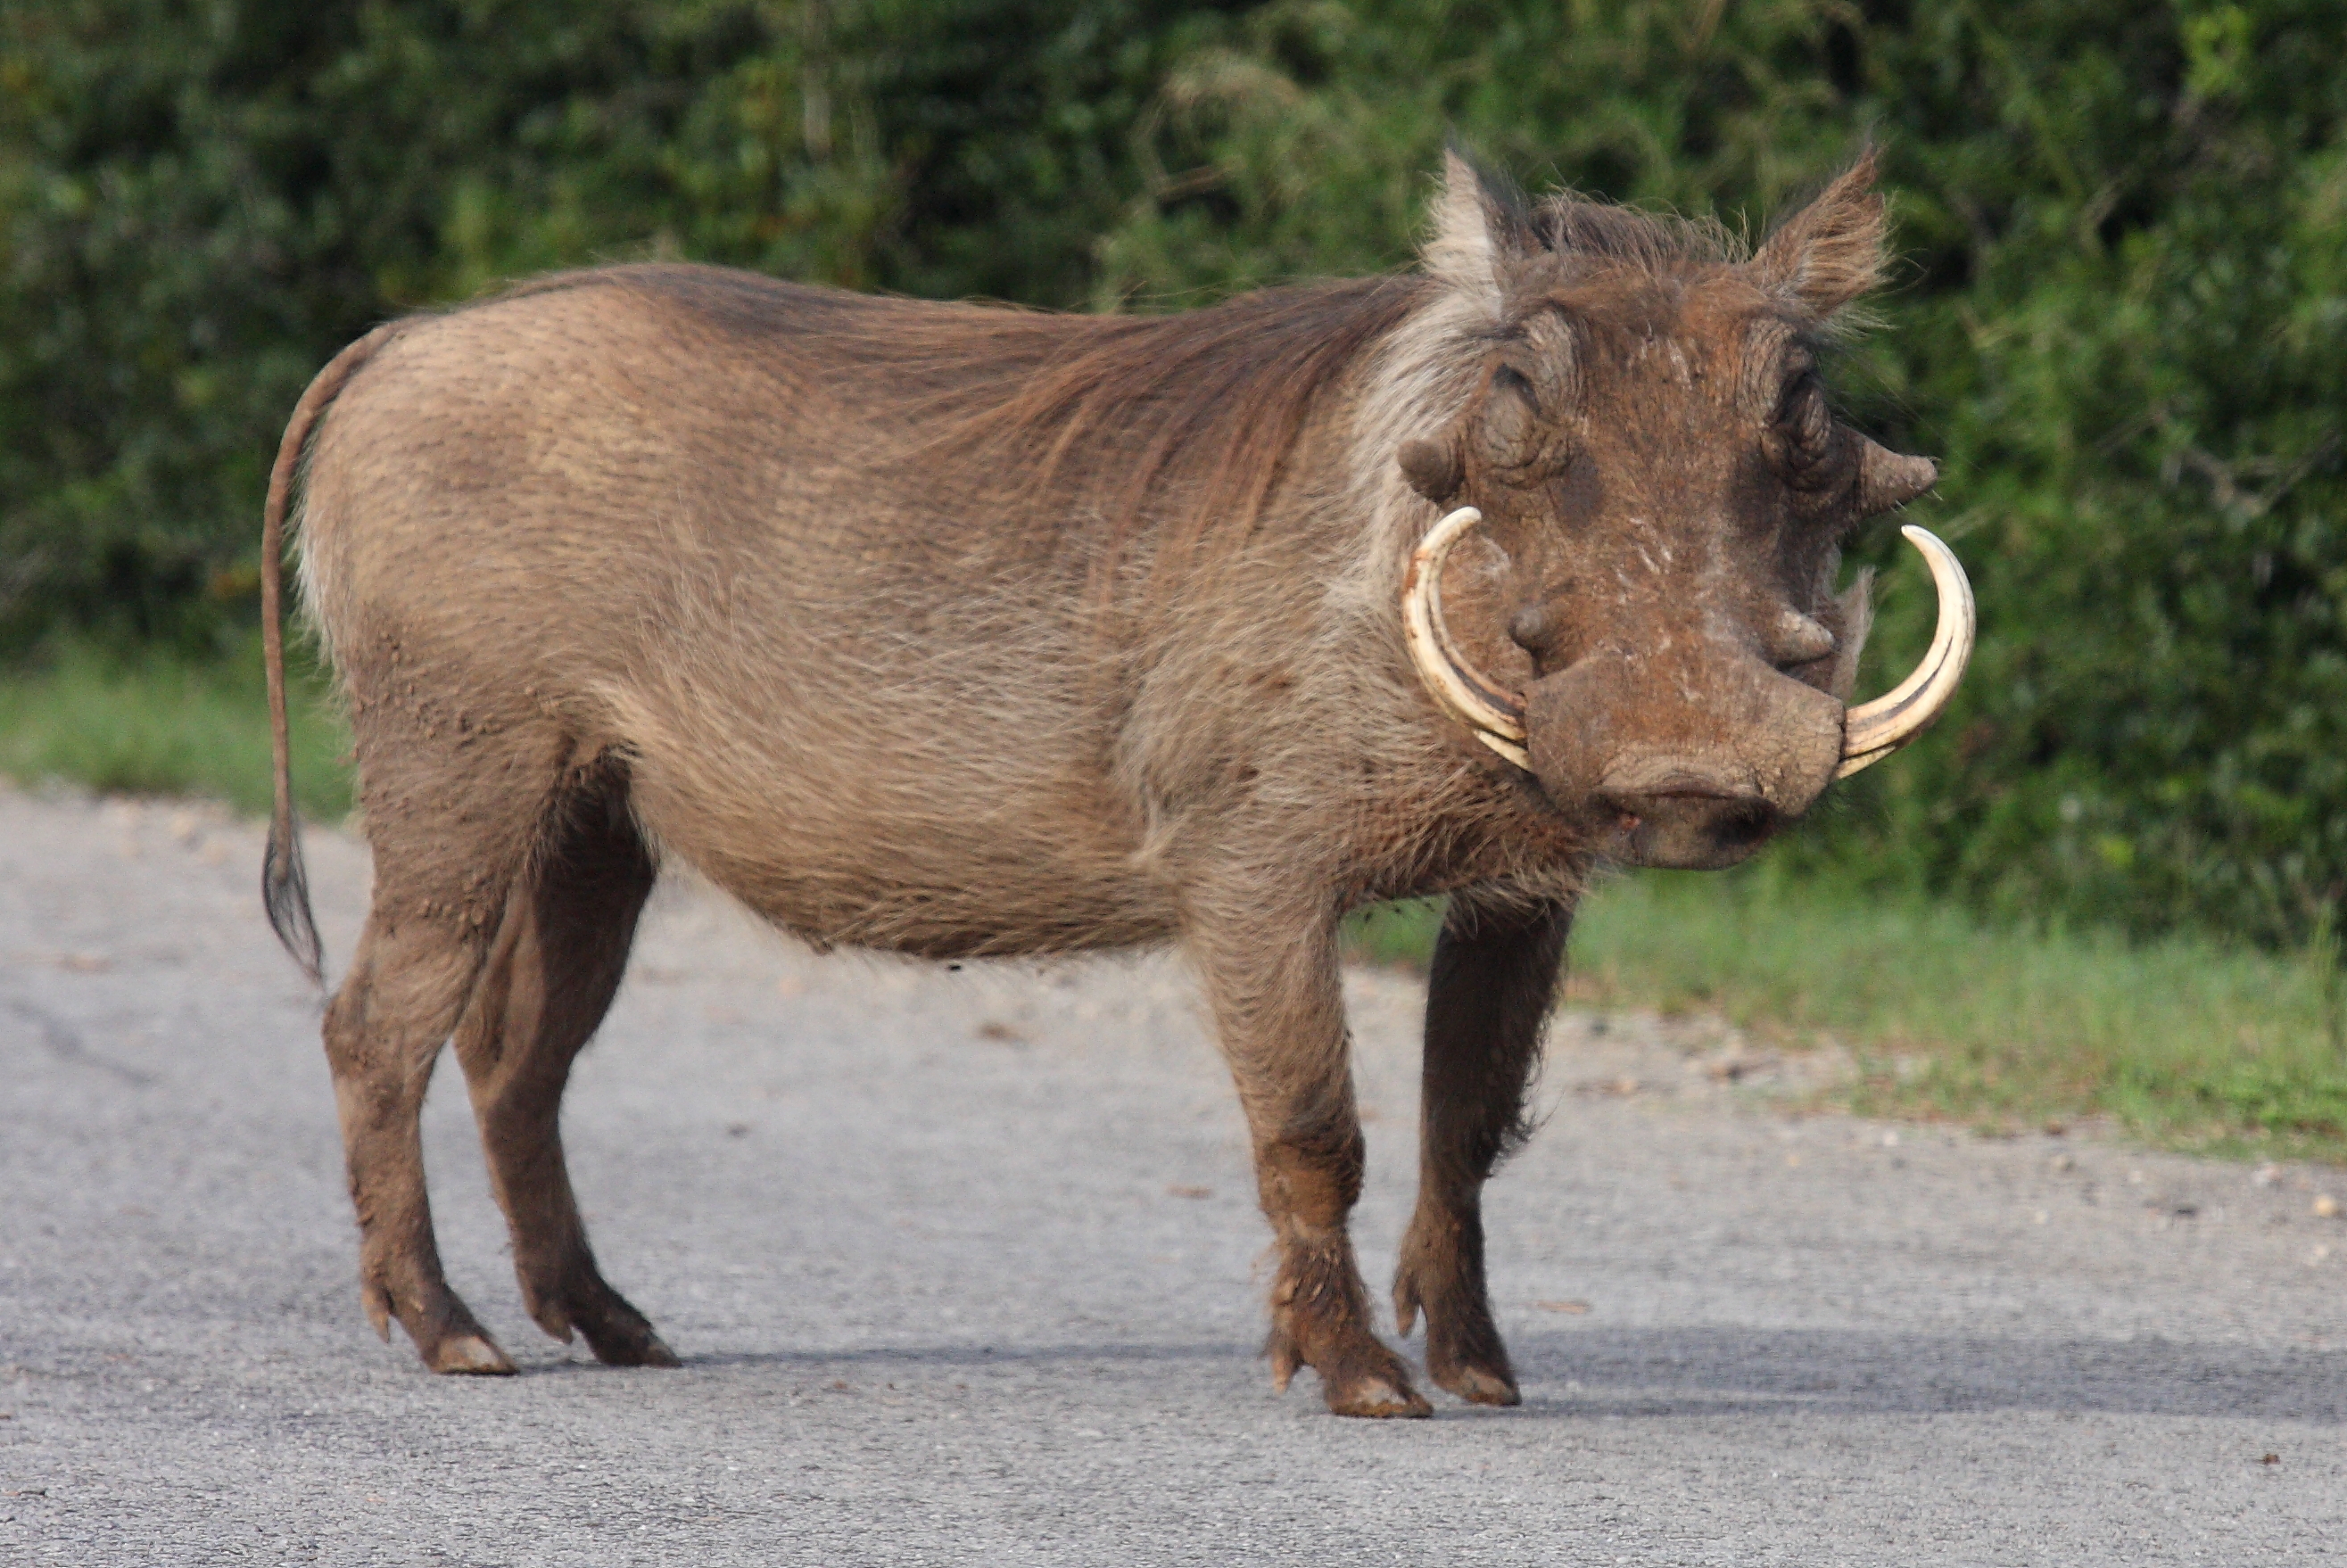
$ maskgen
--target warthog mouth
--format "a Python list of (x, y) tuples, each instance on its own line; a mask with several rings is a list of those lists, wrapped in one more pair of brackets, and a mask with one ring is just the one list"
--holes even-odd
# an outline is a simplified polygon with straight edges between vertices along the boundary
[(1626, 866), (1677, 869), (1719, 869), (1748, 857), (1785, 825), (1788, 818), (1769, 802), (1750, 794), (1728, 794), (1693, 790), (1630, 794), (1602, 788), (1598, 798), (1611, 816), (1608, 834), (1598, 846), (1607, 858)]

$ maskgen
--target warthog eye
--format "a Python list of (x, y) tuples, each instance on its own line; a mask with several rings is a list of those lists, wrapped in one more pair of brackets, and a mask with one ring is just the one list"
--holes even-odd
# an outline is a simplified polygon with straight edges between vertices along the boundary
[(1822, 487), (1833, 479), (1838, 445), (1835, 424), (1822, 387), (1812, 374), (1799, 377), (1788, 389), (1776, 415), (1771, 443), (1780, 466), (1790, 483), (1804, 488)]
[(1482, 415), (1481, 436), (1488, 460), (1495, 467), (1504, 470), (1525, 467), (1537, 457), (1540, 446), (1540, 400), (1531, 379), (1514, 366), (1502, 363), (1491, 370)]

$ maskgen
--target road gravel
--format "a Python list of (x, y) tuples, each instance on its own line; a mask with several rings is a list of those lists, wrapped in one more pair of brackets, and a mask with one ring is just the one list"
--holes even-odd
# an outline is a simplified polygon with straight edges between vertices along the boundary
[[(451, 1278), (524, 1368), (511, 1380), (435, 1379), (364, 1326), (314, 995), (274, 947), (257, 910), (258, 829), (205, 807), (0, 791), (0, 1563), (2266, 1563), (2330, 1560), (2347, 1539), (2347, 1222), (2317, 1214), (2341, 1173), (2197, 1162), (2075, 1133), (2003, 1140), (1785, 1110), (1799, 1073), (1712, 1025), (1565, 1013), (1554, 1027), (1543, 1132), (1491, 1189), (1492, 1288), (1527, 1393), (1519, 1410), (1442, 1407), (1430, 1422), (1363, 1424), (1327, 1417), (1307, 1376), (1279, 1398), (1259, 1357), (1262, 1245), (1238, 1116), (1183, 970), (1169, 959), (951, 969), (806, 953), (686, 881), (660, 893), (625, 989), (568, 1100), (569, 1158), (606, 1270), (686, 1359), (681, 1371), (612, 1371), (541, 1337), (521, 1315), (457, 1075), (445, 1071), (425, 1118), (440, 1233)], [(1386, 1277), (1412, 1194), (1415, 982), (1364, 971), (1349, 978), (1373, 1171), (1357, 1229), (1373, 1282)], [(347, 957), (364, 900), (364, 847), (313, 829), (310, 858), (331, 952)]]

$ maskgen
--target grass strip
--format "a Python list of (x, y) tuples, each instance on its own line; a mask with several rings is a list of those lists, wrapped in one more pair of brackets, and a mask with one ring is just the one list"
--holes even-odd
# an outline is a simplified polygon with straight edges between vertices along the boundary
[[(2334, 953), (2269, 954), (2193, 936), (2137, 944), (2104, 930), (2000, 928), (1947, 905), (1861, 895), (1821, 880), (1774, 875), (1764, 866), (1728, 875), (1649, 873), (1609, 882), (1586, 901), (1573, 937), (1567, 1000), (1579, 1006), (1714, 1014), (1782, 1049), (1840, 1045), (1856, 1061), (1856, 1079), (1835, 1098), (1860, 1112), (1956, 1120), (1991, 1133), (2104, 1115), (2154, 1144), (2239, 1156), (2300, 1157), (2347, 1163), (2347, 1050), (2342, 1050), (2341, 971)], [(1392, 906), (1354, 924), (1355, 953), (1374, 960), (1423, 965), (1440, 919), (1440, 904)]]
[[(118, 654), (70, 645), (36, 666), (0, 671), (0, 773), (28, 784), (56, 780), (104, 793), (211, 797), (258, 815), (271, 804), (269, 727), (258, 637), (244, 656), (196, 663), (160, 654)], [(293, 777), (297, 802), (313, 820), (339, 821), (352, 805), (347, 733), (315, 670), (305, 662), (289, 671)]]

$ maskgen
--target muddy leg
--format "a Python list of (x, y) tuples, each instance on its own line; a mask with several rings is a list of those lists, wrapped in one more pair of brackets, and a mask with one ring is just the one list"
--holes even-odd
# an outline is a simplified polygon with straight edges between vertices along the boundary
[(547, 1333), (566, 1342), (580, 1332), (600, 1361), (622, 1366), (676, 1366), (677, 1359), (639, 1312), (604, 1281), (595, 1262), (569, 1183), (559, 1130), (559, 1105), (572, 1061), (600, 1024), (620, 984), (639, 914), (655, 879), (654, 864), (627, 815), (622, 782), (599, 777), (560, 813), (561, 826), (514, 887), (489, 964), (456, 1040), (482, 1135), (492, 1184), (510, 1225), (516, 1270), (528, 1313)]
[(1407, 1336), (1421, 1308), (1426, 1315), (1428, 1371), (1438, 1385), (1471, 1402), (1515, 1406), (1521, 1399), (1504, 1345), (1492, 1320), (1486, 1290), (1481, 1192), (1496, 1164), (1523, 1135), (1522, 1103), (1557, 979), (1571, 919), (1570, 909), (1531, 916), (1480, 913), (1455, 902), (1439, 938), (1430, 980), (1422, 1074), (1421, 1184), (1414, 1218), (1404, 1241), (1395, 1287), (1396, 1317)]
[(348, 976), (328, 1009), (323, 1032), (345, 1147), (348, 1179), (361, 1230), (361, 1296), (370, 1320), (386, 1339), (393, 1317), (405, 1328), (426, 1366), (437, 1372), (505, 1374), (515, 1368), (446, 1284), (436, 1243), (425, 1184), (418, 1117), (435, 1062), (475, 984), (489, 933), (473, 921), (478, 911), (412, 900), (394, 876), (379, 878), (374, 905)]
[(1335, 920), (1324, 917), (1286, 927), (1308, 934), (1266, 936), (1271, 928), (1257, 914), (1255, 919), (1201, 920), (1191, 938), (1249, 1125), (1261, 1205), (1274, 1230), (1278, 1266), (1270, 1298), (1271, 1327), (1267, 1346), (1276, 1385), (1284, 1390), (1299, 1365), (1317, 1371), (1329, 1409), (1338, 1414), (1379, 1417), (1429, 1415), (1431, 1408), (1411, 1387), (1406, 1365), (1373, 1331), (1368, 1295), (1359, 1275), (1346, 1225), (1363, 1183), (1364, 1144), (1354, 1098), (1338, 978)]

